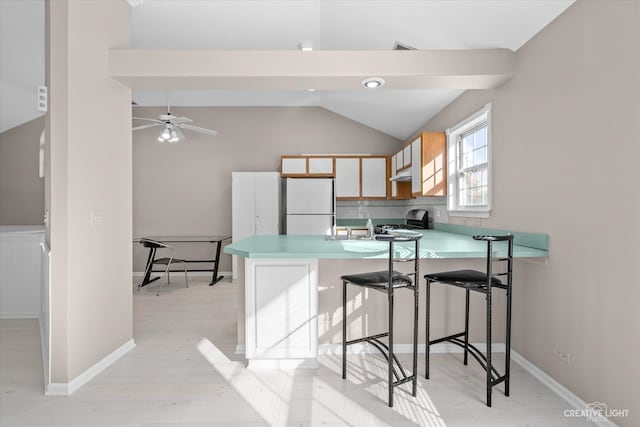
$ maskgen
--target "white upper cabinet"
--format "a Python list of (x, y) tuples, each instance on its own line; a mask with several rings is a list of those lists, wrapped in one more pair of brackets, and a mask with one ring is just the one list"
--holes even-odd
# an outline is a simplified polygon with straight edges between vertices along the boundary
[(332, 157), (323, 158), (321, 157), (308, 157), (308, 171), (309, 175), (334, 175), (334, 162)]
[(403, 166), (405, 167), (411, 164), (412, 164), (412, 150), (413, 152), (412, 148), (413, 142), (411, 145), (407, 145), (403, 150)]
[(307, 171), (307, 158), (282, 158), (281, 163), (281, 171), (282, 175), (306, 175)]
[(386, 161), (388, 160), (384, 157), (376, 157), (370, 158), (362, 157), (362, 183), (361, 196), (364, 198), (386, 198), (387, 190)]
[(336, 197), (356, 198), (360, 197), (360, 158), (336, 158), (335, 161)]

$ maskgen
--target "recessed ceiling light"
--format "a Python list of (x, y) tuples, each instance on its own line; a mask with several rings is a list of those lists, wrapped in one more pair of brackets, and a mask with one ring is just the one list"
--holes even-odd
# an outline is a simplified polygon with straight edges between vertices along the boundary
[(366, 88), (372, 89), (381, 87), (385, 84), (385, 80), (381, 78), (377, 77), (372, 77), (366, 79), (362, 81), (362, 85)]
[(317, 90), (313, 88), (310, 88), (306, 90), (309, 92), (314, 92)]

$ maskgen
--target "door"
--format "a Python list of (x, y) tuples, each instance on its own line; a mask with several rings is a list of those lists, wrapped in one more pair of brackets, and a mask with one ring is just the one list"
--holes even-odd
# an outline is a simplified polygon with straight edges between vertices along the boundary
[(280, 233), (280, 175), (276, 172), (266, 172), (262, 173), (255, 173), (255, 234), (258, 235), (271, 235)]

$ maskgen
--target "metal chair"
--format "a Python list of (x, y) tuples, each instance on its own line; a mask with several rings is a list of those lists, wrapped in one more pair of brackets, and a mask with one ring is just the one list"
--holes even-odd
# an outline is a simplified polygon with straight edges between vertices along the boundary
[[(449, 342), (464, 348), (464, 366), (468, 361), (468, 354), (472, 355), (486, 371), (486, 404), (491, 408), (491, 393), (494, 386), (504, 382), (505, 386), (505, 395), (509, 397), (510, 361), (511, 320), (513, 245), (513, 235), (509, 234), (502, 236), (472, 236), (475, 240), (487, 242), (487, 254), (486, 271), (482, 272), (474, 270), (459, 270), (429, 274), (425, 275), (426, 283), (426, 338), (425, 377), (429, 379), (430, 346), (442, 342)], [(466, 289), (464, 331), (430, 341), (429, 331), (430, 327), (430, 292), (431, 284), (437, 282)], [(493, 365), (492, 360), (492, 288), (498, 288), (506, 291), (507, 306), (506, 311), (505, 364), (504, 374), (500, 375)], [(478, 348), (469, 343), (469, 311), (470, 291), (479, 292), (485, 295), (486, 303), (486, 356)], [(499, 255), (494, 254), (495, 242), (506, 243), (506, 251), (501, 251)], [(506, 263), (506, 268), (498, 273), (494, 273), (493, 266), (494, 262)], [(497, 277), (506, 277), (506, 283)]]
[[(159, 264), (160, 265), (165, 265), (163, 274), (160, 279), (157, 289), (157, 295), (158, 297), (162, 286), (163, 278), (167, 276), (167, 284), (170, 284), (170, 267), (172, 263), (183, 263), (186, 287), (188, 288), (187, 264), (185, 260), (174, 258), (174, 248), (168, 245), (157, 241), (145, 238), (141, 238), (140, 242), (144, 247), (149, 249), (150, 252), (145, 270), (147, 272), (152, 272), (153, 265)], [(165, 249), (169, 250), (169, 256), (156, 259), (155, 256), (159, 249)], [(142, 285), (142, 281), (138, 286), (138, 292)]]
[[(393, 387), (412, 381), (412, 394), (415, 398), (417, 391), (417, 351), (418, 329), (418, 317), (419, 241), (422, 235), (404, 236), (378, 235), (375, 240), (386, 240), (389, 244), (388, 270), (342, 276), (343, 288), (343, 315), (342, 324), (343, 328), (342, 353), (342, 378), (346, 380), (346, 360), (347, 346), (365, 341), (371, 344), (381, 352), (387, 361), (388, 365), (388, 406), (393, 407)], [(346, 309), (348, 284), (377, 290), (386, 294), (388, 302), (388, 331), (381, 333), (347, 341), (347, 320)], [(400, 288), (407, 288), (413, 290), (414, 298), (413, 358), (413, 373), (409, 376), (394, 353), (393, 341), (394, 307), (394, 291)], [(412, 261), (414, 265), (413, 272), (406, 274), (401, 273), (394, 270), (394, 263)], [(406, 245), (401, 248), (397, 248), (393, 245), (400, 242), (411, 242), (416, 245), (412, 248)], [(396, 258), (397, 252), (406, 251), (408, 255), (401, 258)], [(379, 339), (388, 337), (388, 345)]]

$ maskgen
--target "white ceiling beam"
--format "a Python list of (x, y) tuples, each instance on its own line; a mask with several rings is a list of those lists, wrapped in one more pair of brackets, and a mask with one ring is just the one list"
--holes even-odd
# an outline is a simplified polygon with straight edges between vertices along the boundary
[(514, 74), (516, 65), (515, 54), (507, 49), (372, 51), (188, 51), (167, 50), (111, 49), (109, 53), (109, 74), (132, 89), (187, 89), (302, 90), (311, 88), (321, 90), (366, 90), (361, 85), (362, 80), (368, 77), (382, 77), (386, 80), (385, 89), (485, 89), (499, 86)]

